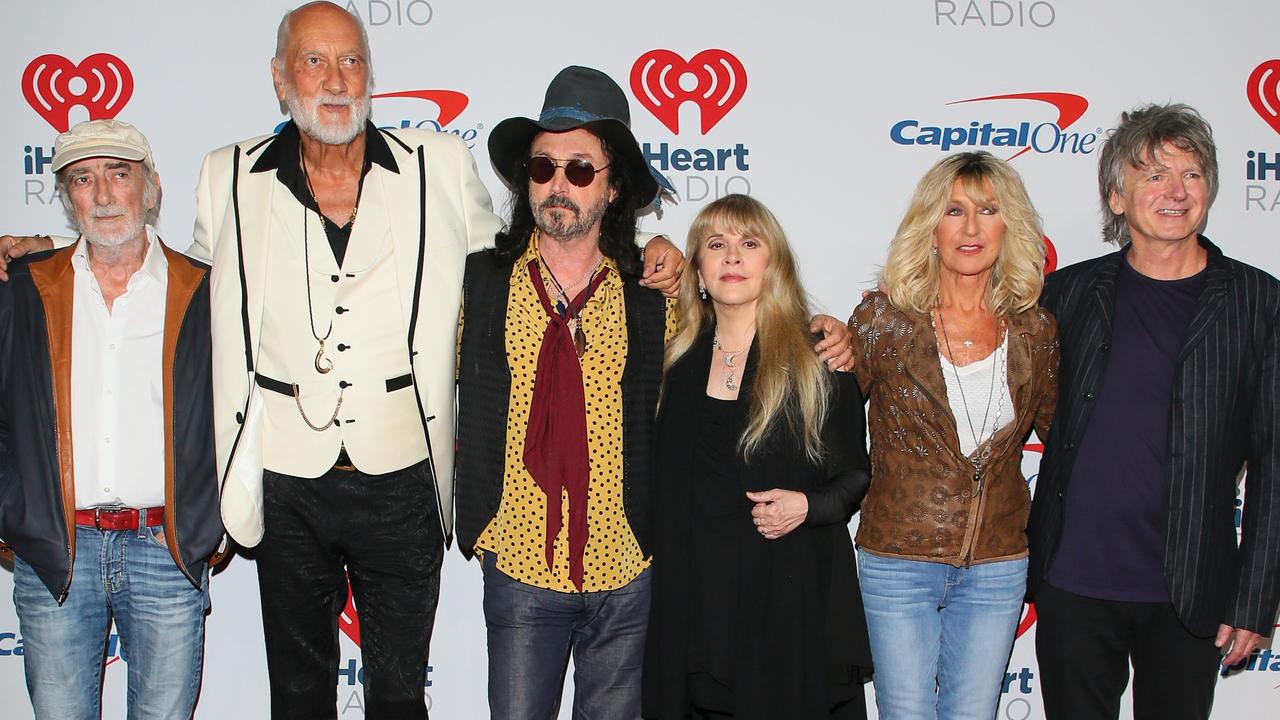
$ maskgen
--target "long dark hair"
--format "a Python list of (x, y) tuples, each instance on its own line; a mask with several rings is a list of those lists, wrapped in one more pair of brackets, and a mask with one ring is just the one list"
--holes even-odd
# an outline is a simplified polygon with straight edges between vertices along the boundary
[[(644, 269), (641, 253), (635, 242), (637, 227), (636, 215), (642, 204), (628, 173), (606, 138), (598, 136), (610, 166), (608, 173), (610, 187), (616, 192), (616, 199), (609, 204), (601, 220), (600, 249), (603, 255), (613, 260), (624, 278), (639, 277)], [(514, 182), (508, 204), (510, 220), (504, 232), (499, 232), (495, 239), (497, 257), (504, 262), (516, 262), (527, 250), (530, 237), (536, 226), (529, 198), (528, 188), (530, 182), (525, 162), (521, 160), (513, 174)]]

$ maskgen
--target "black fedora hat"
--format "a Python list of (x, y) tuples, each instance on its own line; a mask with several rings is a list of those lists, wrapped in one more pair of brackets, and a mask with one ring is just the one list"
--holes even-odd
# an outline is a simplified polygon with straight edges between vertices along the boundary
[(647, 206), (657, 198), (660, 184), (670, 192), (675, 192), (669, 182), (651, 169), (631, 131), (628, 100), (622, 90), (609, 76), (595, 69), (579, 66), (570, 66), (560, 71), (548, 86), (540, 116), (536, 119), (517, 117), (505, 119), (492, 129), (488, 141), (489, 156), (496, 170), (507, 185), (518, 191), (523, 190), (517, 187), (521, 164), (526, 161), (532, 140), (539, 132), (560, 132), (584, 128), (607, 141), (615, 156), (612, 162), (628, 175), (641, 200), (640, 207)]

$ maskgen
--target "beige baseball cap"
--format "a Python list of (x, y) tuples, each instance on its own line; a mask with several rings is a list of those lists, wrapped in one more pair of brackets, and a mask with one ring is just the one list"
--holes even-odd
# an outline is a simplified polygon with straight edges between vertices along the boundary
[(154, 171), (154, 163), (150, 146), (145, 136), (131, 124), (111, 119), (80, 122), (65, 132), (58, 135), (55, 141), (52, 171), (57, 172), (71, 164), (88, 158), (105, 157), (143, 162), (148, 168)]

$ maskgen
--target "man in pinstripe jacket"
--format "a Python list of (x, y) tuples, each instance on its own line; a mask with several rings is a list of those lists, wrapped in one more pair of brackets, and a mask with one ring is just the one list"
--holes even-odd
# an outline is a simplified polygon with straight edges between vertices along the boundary
[[(1208, 718), (1217, 672), (1243, 661), (1273, 628), (1280, 599), (1280, 434), (1280, 283), (1267, 273), (1224, 256), (1200, 231), (1217, 191), (1217, 164), (1211, 129), (1196, 111), (1184, 105), (1148, 106), (1126, 114), (1100, 155), (1099, 181), (1107, 240), (1123, 245), (1121, 251), (1062, 269), (1047, 278), (1042, 304), (1057, 316), (1062, 346), (1059, 407), (1048, 439), (1031, 514), (1030, 592), (1040, 614), (1036, 642), (1047, 719), (1116, 718), (1132, 661), (1135, 718)], [(1248, 468), (1239, 542), (1234, 524), (1238, 480), (1243, 466)]]

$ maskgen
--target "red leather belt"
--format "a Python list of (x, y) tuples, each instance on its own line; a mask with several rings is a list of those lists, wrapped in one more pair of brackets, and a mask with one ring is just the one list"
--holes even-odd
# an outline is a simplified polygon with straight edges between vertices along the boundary
[(96, 528), (102, 530), (137, 530), (140, 524), (140, 519), (143, 526), (159, 525), (163, 523), (164, 513), (164, 507), (153, 507), (140, 510), (133, 508), (98, 508), (76, 510), (76, 525)]

